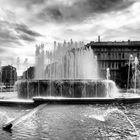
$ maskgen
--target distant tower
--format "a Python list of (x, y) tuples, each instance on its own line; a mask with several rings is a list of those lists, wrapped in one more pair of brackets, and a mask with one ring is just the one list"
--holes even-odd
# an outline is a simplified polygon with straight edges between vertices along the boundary
[(100, 36), (98, 36), (98, 42), (100, 42)]

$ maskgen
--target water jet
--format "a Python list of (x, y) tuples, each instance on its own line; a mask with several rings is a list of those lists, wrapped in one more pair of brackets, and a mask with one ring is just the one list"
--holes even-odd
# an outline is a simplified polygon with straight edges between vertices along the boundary
[(112, 80), (109, 80), (110, 75), (109, 70), (108, 68), (107, 73), (107, 79), (104, 79), (100, 77), (100, 75), (98, 67), (97, 56), (96, 56), (91, 48), (87, 48), (85, 47), (83, 42), (75, 43), (71, 40), (71, 41), (67, 43), (65, 42), (62, 44), (58, 43), (58, 46), (55, 41), (53, 49), (54, 48), (52, 52), (48, 52), (47, 50), (45, 55), (44, 45), (42, 43), (40, 46), (36, 46), (36, 51), (35, 58), (36, 62), (35, 71), (35, 79), (18, 81), (16, 84), (17, 89), (18, 93), (18, 97), (26, 99), (38, 96), (46, 97), (50, 96), (54, 97), (77, 98), (90, 98), (88, 97), (102, 98), (102, 97), (106, 98), (111, 97), (109, 98), (117, 97), (119, 92), (118, 91), (115, 84)]
[(43, 109), (46, 105), (47, 104), (42, 104), (38, 106), (34, 108), (34, 109), (27, 113), (21, 116), (20, 116), (17, 118), (5, 124), (4, 124), (2, 128), (3, 128), (3, 130), (10, 132), (11, 132), (12, 128), (16, 125), (22, 122), (28, 118), (29, 117), (36, 113), (37, 111)]

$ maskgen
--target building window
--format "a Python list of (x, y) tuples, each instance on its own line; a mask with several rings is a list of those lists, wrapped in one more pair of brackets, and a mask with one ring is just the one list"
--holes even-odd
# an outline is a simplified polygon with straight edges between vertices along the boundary
[(139, 58), (139, 53), (137, 53), (137, 57)]
[(121, 53), (119, 53), (119, 59), (121, 59)]
[(100, 59), (100, 53), (98, 53), (98, 59)]
[(125, 57), (124, 52), (122, 55), (123, 60)]
[(118, 53), (116, 53), (115, 56), (116, 59), (118, 59)]
[(108, 53), (108, 57), (110, 60), (110, 53)]
[(112, 63), (112, 68), (114, 68), (114, 63)]

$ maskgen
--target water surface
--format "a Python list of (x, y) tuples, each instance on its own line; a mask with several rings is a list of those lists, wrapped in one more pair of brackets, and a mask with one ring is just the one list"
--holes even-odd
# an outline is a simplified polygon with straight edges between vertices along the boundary
[[(24, 120), (15, 125), (12, 130), (12, 133), (6, 132), (0, 129), (0, 139), (9, 140), (9, 139), (22, 140), (61, 140), (100, 140), (104, 139), (107, 140), (126, 139), (134, 140), (139, 138), (137, 132), (140, 132), (140, 104), (135, 104), (133, 105), (120, 106), (96, 105), (48, 105), (42, 109), (38, 110), (34, 113), (30, 115)], [(25, 108), (5, 107), (0, 107), (0, 128), (6, 122), (31, 111), (32, 109)], [(131, 124), (127, 119), (126, 115), (134, 125), (134, 128)], [(122, 113), (117, 112), (112, 110), (120, 110)]]

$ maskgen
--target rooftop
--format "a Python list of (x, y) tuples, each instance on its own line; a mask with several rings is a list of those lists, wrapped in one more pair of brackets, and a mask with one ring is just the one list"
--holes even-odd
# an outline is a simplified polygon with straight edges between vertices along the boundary
[(117, 45), (115, 46), (119, 45), (123, 45), (121, 46), (126, 45), (140, 45), (140, 41), (133, 41), (127, 40), (129, 41), (98, 41), (96, 42), (92, 41), (86, 45), (89, 45), (87, 46), (94, 45), (100, 45), (98, 46), (105, 45), (109, 45), (107, 46), (113, 45)]

